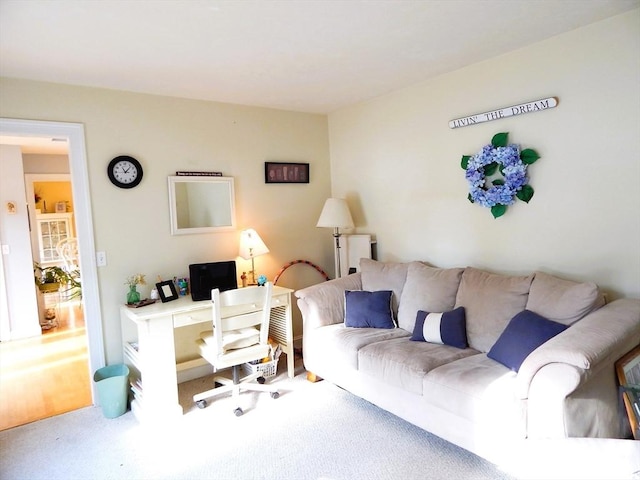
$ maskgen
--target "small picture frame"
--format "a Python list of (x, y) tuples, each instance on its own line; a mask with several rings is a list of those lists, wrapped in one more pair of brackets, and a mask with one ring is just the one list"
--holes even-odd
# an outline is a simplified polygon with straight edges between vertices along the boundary
[(156, 288), (162, 303), (170, 302), (179, 298), (175, 285), (172, 281), (165, 281), (156, 283)]
[(622, 393), (623, 401), (632, 432), (635, 440), (640, 440), (640, 347), (637, 347), (629, 352), (617, 361), (615, 365), (619, 383)]
[(55, 212), (58, 213), (66, 213), (67, 211), (67, 207), (66, 202), (62, 201), (60, 202), (56, 202), (55, 207)]
[(309, 183), (310, 178), (309, 169), (309, 163), (268, 162), (265, 162), (265, 183)]

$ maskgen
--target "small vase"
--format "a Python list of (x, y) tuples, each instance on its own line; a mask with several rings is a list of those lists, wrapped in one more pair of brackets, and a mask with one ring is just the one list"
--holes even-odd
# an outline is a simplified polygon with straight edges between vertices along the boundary
[(136, 289), (136, 285), (131, 285), (130, 288), (129, 292), (127, 294), (127, 304), (134, 304), (139, 302), (140, 300), (140, 294)]

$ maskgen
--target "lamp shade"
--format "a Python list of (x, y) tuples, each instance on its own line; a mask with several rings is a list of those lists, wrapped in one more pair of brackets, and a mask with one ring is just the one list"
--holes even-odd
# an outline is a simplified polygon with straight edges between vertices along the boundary
[(354, 228), (354, 223), (347, 204), (346, 200), (335, 198), (328, 198), (325, 203), (319, 219), (317, 223), (317, 227), (344, 228)]
[(257, 232), (253, 229), (246, 229), (241, 232), (240, 239), (239, 256), (246, 260), (250, 259), (254, 257), (268, 253), (269, 250)]

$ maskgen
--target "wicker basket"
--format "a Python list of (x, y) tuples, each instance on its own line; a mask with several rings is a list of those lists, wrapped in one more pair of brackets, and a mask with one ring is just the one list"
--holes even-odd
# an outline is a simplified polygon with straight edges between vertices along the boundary
[(243, 363), (243, 369), (246, 375), (251, 374), (258, 372), (261, 372), (263, 377), (267, 378), (275, 376), (277, 372), (278, 359), (267, 362), (254, 364), (250, 363)]

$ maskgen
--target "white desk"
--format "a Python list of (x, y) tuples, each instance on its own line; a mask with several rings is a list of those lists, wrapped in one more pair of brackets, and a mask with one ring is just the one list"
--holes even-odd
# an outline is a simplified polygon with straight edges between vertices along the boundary
[[(212, 372), (210, 364), (200, 357), (195, 343), (198, 333), (212, 328), (212, 306), (210, 301), (193, 302), (189, 295), (170, 302), (155, 304), (135, 309), (122, 305), (120, 311), (125, 364), (130, 368), (132, 382), (138, 381), (140, 387), (135, 389), (131, 409), (140, 421), (159, 420), (184, 414), (178, 399), (178, 383), (180, 375), (183, 381), (201, 376), (196, 368), (208, 366), (204, 374)], [(270, 323), (270, 337), (279, 343), (287, 357), (288, 377), (294, 377), (294, 360), (291, 297), (293, 290), (274, 285)], [(224, 307), (221, 314), (225, 317)]]

